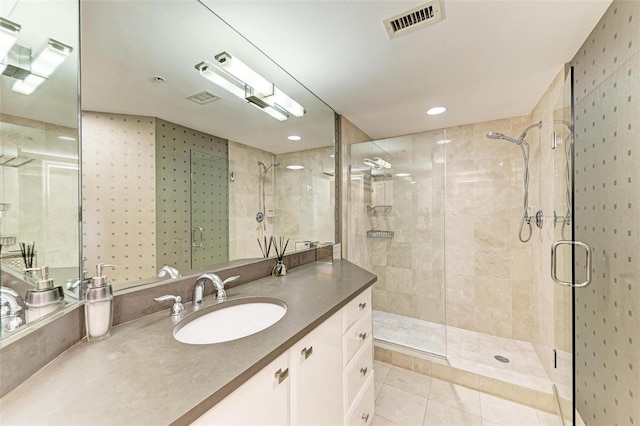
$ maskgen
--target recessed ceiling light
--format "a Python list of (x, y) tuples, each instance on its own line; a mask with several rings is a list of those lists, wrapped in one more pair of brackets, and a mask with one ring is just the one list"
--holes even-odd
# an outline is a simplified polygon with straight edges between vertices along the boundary
[(68, 136), (58, 136), (58, 139), (68, 141), (76, 141), (76, 139), (72, 137)]
[(395, 176), (400, 177), (406, 177), (410, 176), (410, 173), (396, 173)]
[(300, 136), (296, 135), (290, 135), (289, 137), (288, 135), (288, 140), (294, 141), (298, 141), (302, 139)]
[(331, 158), (335, 158), (335, 154), (331, 154), (330, 157)]
[(287, 169), (294, 170), (299, 170), (304, 169), (304, 166), (298, 165), (291, 165), (287, 166)]
[(447, 139), (443, 139), (438, 141), (437, 140), (437, 144), (438, 144), (442, 145), (447, 144), (451, 142), (451, 140)]
[(443, 113), (446, 111), (446, 107), (440, 106), (436, 107), (434, 107), (427, 110), (427, 114), (430, 115), (438, 115)]
[(150, 77), (150, 80), (155, 83), (164, 83), (166, 82), (166, 78), (163, 77), (158, 75), (155, 75)]

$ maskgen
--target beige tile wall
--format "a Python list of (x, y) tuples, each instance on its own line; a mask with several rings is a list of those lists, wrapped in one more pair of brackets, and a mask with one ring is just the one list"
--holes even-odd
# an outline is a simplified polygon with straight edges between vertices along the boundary
[(84, 111), (83, 116), (82, 140), (83, 255), (87, 258), (86, 266), (92, 276), (96, 263), (116, 264), (118, 269), (105, 271), (116, 289), (127, 282), (153, 277), (156, 273), (155, 132), (156, 118)]
[[(37, 255), (36, 263), (38, 266), (67, 267), (78, 265), (78, 197), (77, 193), (78, 181), (78, 153), (77, 130), (49, 123), (4, 114), (0, 116), (0, 151), (6, 156), (4, 160), (17, 155), (33, 158), (33, 161), (20, 167), (2, 167), (0, 175), (0, 187), (4, 189), (0, 195), (0, 203), (10, 204), (7, 212), (2, 212), (0, 234), (4, 237), (16, 237), (16, 243), (22, 242), (35, 243)], [(3, 246), (2, 252), (19, 251), (21, 247), (17, 244), (12, 246)], [(74, 136), (74, 141), (59, 140), (58, 136)]]
[[(249, 258), (261, 258), (262, 254), (256, 238), (273, 235), (274, 217), (265, 218), (267, 228), (266, 233), (262, 223), (256, 222), (256, 214), (259, 210), (261, 194), (259, 184), (261, 171), (258, 165), (259, 161), (268, 166), (274, 161), (274, 154), (235, 142), (229, 141), (229, 170), (235, 174), (235, 181), (230, 182), (229, 189), (229, 215), (230, 235), (236, 235), (230, 239), (230, 259)], [(266, 177), (266, 199), (267, 207), (273, 208), (274, 204), (273, 189), (273, 172), (269, 171)]]
[[(280, 162), (280, 166), (275, 169), (275, 180), (277, 188), (275, 192), (275, 227), (277, 234), (289, 238), (292, 244), (296, 241), (304, 241), (333, 242), (335, 223), (334, 215), (335, 205), (335, 170), (334, 149), (332, 145), (328, 147), (276, 155), (276, 161)], [(291, 170), (286, 167), (290, 165), (299, 165), (305, 168), (300, 170)], [(290, 245), (287, 250), (293, 249)]]

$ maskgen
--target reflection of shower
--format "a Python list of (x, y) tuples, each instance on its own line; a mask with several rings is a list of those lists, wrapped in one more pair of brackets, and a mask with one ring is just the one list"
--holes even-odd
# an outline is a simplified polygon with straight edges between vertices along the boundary
[[(528, 214), (528, 194), (529, 172), (528, 166), (529, 162), (530, 147), (524, 138), (529, 130), (535, 127), (541, 128), (543, 122), (538, 122), (527, 127), (516, 140), (501, 133), (493, 132), (487, 133), (486, 137), (493, 139), (501, 139), (506, 140), (519, 146), (522, 152), (524, 163), (524, 180), (523, 184), (524, 188), (523, 210), (523, 214), (520, 225), (519, 234), (519, 238), (521, 242), (525, 243), (529, 241), (532, 235), (532, 231), (531, 218)], [(528, 226), (528, 235), (523, 238), (523, 232), (525, 221)]]
[[(571, 223), (572, 209), (572, 167), (573, 145), (573, 141), (572, 137), (573, 133), (573, 126), (568, 122), (564, 120), (554, 120), (554, 124), (563, 124), (568, 128), (569, 132), (563, 142), (563, 146), (565, 157), (565, 169), (564, 173), (565, 187), (565, 192), (566, 212), (562, 218), (561, 237), (565, 240), (570, 239), (565, 235), (565, 231)], [(558, 219), (554, 211), (554, 227)]]
[(260, 172), (259, 191), (261, 190), (262, 200), (262, 204), (259, 208), (259, 210), (256, 214), (256, 218), (257, 222), (263, 222), (263, 228), (266, 232), (266, 222), (264, 222), (266, 215), (266, 207), (265, 184), (266, 174), (273, 168), (278, 166), (281, 164), (278, 162), (273, 162), (268, 168), (263, 162), (257, 161), (260, 168)]

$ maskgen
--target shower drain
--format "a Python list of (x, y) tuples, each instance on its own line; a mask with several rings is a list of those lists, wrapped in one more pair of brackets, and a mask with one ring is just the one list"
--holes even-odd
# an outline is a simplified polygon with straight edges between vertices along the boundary
[(494, 358), (500, 362), (503, 363), (509, 363), (509, 359), (500, 355), (495, 355)]

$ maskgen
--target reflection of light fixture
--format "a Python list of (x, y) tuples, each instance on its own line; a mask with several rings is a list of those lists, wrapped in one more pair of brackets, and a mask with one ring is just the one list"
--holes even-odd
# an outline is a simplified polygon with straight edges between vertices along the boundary
[[(0, 69), (4, 75), (16, 79), (11, 89), (22, 94), (29, 95), (53, 74), (58, 67), (62, 64), (72, 51), (72, 47), (53, 39), (48, 39), (44, 46), (35, 56), (31, 57), (31, 49), (15, 43), (18, 33), (14, 30), (12, 38), (7, 36), (9, 24), (16, 25), (0, 18), (0, 55), (7, 46), (10, 50), (0, 57), (2, 64)], [(19, 32), (20, 27), (17, 26)]]
[(446, 107), (440, 106), (436, 107), (434, 107), (429, 109), (426, 113), (429, 115), (438, 115), (443, 113), (446, 111)]
[(239, 60), (226, 52), (223, 52), (215, 56), (217, 64), (204, 61), (196, 65), (201, 75), (219, 86), (259, 108), (273, 117), (281, 121), (286, 120), (290, 114), (301, 118), (305, 113), (304, 108), (266, 79)]
[(289, 165), (285, 167), (288, 169), (295, 170), (299, 170), (304, 169), (304, 166), (298, 165)]
[(411, 176), (410, 173), (396, 173), (395, 176), (400, 177), (406, 177)]
[(365, 165), (378, 169), (387, 168), (391, 168), (391, 163), (388, 162), (378, 157), (373, 158), (375, 159), (371, 159), (365, 158), (363, 161)]
[(76, 141), (76, 138), (68, 136), (58, 136), (58, 139), (66, 141)]
[(447, 139), (441, 139), (443, 140), (438, 140), (437, 143), (438, 144), (442, 145), (447, 144), (451, 142), (451, 140)]
[(18, 38), (21, 26), (5, 19), (0, 17), (0, 61), (2, 62), (0, 65), (0, 73), (3, 72), (6, 67), (4, 59), (11, 50)]
[(295, 141), (300, 141), (302, 138), (300, 136), (296, 135), (290, 135), (289, 137), (288, 135), (288, 140)]

